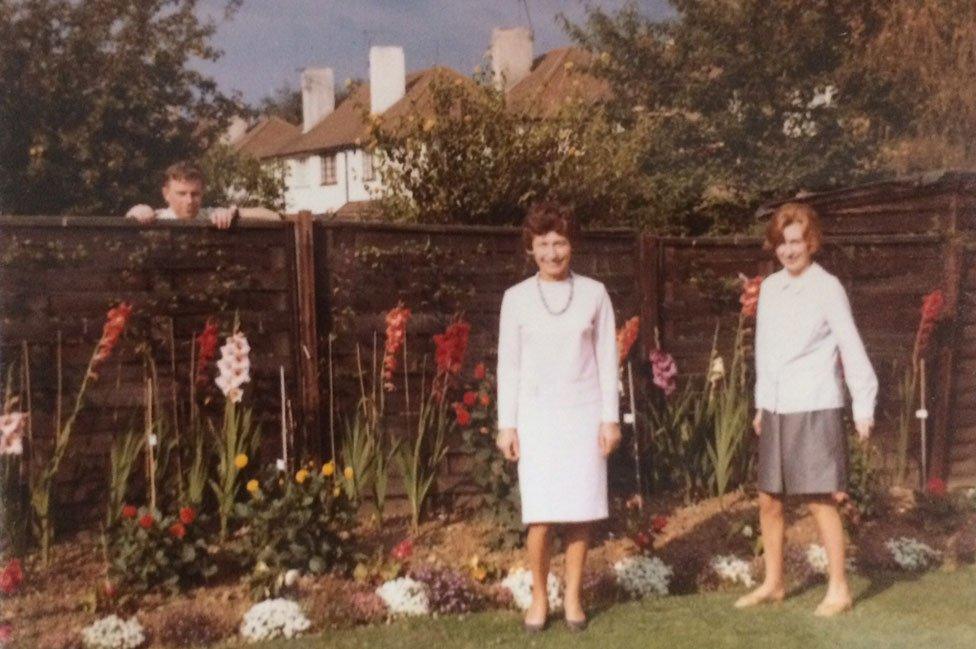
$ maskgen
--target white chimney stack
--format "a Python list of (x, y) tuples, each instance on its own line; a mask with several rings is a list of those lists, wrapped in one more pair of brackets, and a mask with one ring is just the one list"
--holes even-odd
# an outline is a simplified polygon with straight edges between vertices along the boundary
[(533, 57), (533, 34), (528, 28), (520, 27), (507, 29), (496, 28), (492, 31), (490, 55), (491, 59), (493, 78), (496, 87), (502, 90), (507, 91), (531, 72)]
[(309, 131), (319, 122), (333, 111), (335, 107), (334, 74), (331, 68), (308, 68), (302, 71), (301, 81), (303, 124), (303, 133)]
[(372, 46), (369, 52), (370, 97), (371, 107), (371, 113), (375, 115), (380, 114), (404, 97), (406, 76), (405, 59), (403, 49), (397, 46)]

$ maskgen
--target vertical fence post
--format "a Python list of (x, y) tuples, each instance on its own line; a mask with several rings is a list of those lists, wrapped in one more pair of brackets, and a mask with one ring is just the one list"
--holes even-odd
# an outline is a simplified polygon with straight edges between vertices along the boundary
[(644, 359), (655, 346), (654, 331), (658, 328), (663, 342), (663, 323), (661, 319), (662, 283), (661, 244), (659, 238), (649, 233), (637, 232), (636, 239), (637, 250), (636, 279), (640, 301), (641, 334), (640, 339), (640, 353)]
[[(301, 453), (318, 459), (322, 459), (322, 437), (316, 303), (315, 261), (314, 257), (313, 218), (310, 211), (302, 211), (297, 216), (294, 227), (295, 246), (296, 301), (298, 325), (297, 381), (302, 418)], [(302, 457), (296, 452), (296, 458)]]
[(946, 244), (944, 274), (945, 298), (945, 308), (949, 324), (944, 340), (939, 349), (937, 389), (938, 400), (935, 407), (935, 419), (932, 434), (930, 460), (928, 467), (929, 475), (923, 477), (923, 481), (931, 477), (948, 478), (949, 466), (949, 451), (951, 444), (951, 419), (954, 406), (954, 387), (955, 351), (961, 328), (959, 322), (960, 287), (963, 270), (963, 244), (959, 236), (952, 235)]

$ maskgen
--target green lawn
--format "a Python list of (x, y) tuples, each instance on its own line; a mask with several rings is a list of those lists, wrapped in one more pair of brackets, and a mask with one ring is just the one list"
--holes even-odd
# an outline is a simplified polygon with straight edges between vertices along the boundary
[(306, 649), (322, 647), (425, 647), (435, 649), (454, 647), (597, 647), (605, 649), (662, 647), (666, 649), (740, 647), (751, 649), (772, 649), (824, 647), (845, 649), (862, 647), (927, 649), (976, 648), (976, 568), (969, 566), (952, 573), (932, 572), (917, 577), (903, 574), (853, 578), (857, 601), (853, 613), (827, 620), (814, 617), (812, 612), (824, 589), (820, 586), (795, 595), (782, 604), (737, 612), (730, 606), (737, 594), (714, 594), (676, 597), (618, 605), (592, 614), (589, 631), (571, 636), (559, 622), (539, 636), (528, 637), (520, 630), (520, 618), (513, 612), (493, 612), (469, 616), (399, 621), (388, 625), (368, 627), (293, 640), (250, 645), (262, 649)]

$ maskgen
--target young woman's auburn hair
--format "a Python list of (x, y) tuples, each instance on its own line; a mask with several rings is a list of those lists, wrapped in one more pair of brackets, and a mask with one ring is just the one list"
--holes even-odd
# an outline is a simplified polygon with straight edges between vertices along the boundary
[(766, 229), (765, 236), (764, 249), (773, 250), (784, 241), (783, 229), (796, 223), (802, 227), (804, 236), (811, 254), (815, 253), (821, 248), (823, 235), (819, 215), (813, 207), (807, 204), (794, 202), (781, 204), (774, 212)]
[(531, 250), (534, 237), (544, 235), (550, 232), (554, 232), (568, 239), (571, 245), (575, 246), (580, 236), (579, 226), (570, 208), (551, 201), (537, 201), (530, 206), (522, 223), (522, 241), (524, 249)]

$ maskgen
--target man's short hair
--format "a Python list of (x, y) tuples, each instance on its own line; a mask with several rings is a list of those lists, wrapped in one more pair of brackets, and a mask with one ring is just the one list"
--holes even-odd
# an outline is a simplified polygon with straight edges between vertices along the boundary
[(199, 181), (201, 185), (205, 184), (205, 179), (202, 171), (199, 166), (187, 161), (181, 161), (168, 166), (164, 173), (163, 187), (172, 180), (187, 181)]

